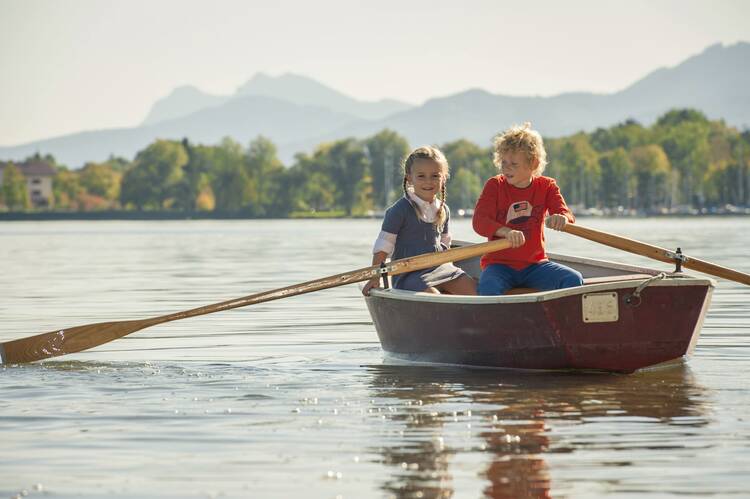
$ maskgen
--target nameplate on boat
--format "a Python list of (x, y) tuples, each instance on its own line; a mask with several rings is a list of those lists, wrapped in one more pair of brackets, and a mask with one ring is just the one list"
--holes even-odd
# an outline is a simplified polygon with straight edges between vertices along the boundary
[(587, 323), (606, 322), (616, 322), (619, 317), (618, 294), (615, 292), (606, 292), (604, 293), (590, 293), (582, 295), (582, 304), (583, 322)]

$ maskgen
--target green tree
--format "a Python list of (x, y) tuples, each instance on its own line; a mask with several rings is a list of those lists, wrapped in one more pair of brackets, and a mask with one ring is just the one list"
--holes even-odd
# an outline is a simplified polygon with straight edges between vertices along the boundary
[(466, 139), (462, 139), (442, 145), (441, 149), (445, 155), (451, 169), (451, 178), (448, 183), (447, 188), (448, 198), (454, 200), (449, 205), (459, 208), (473, 208), (483, 185), (489, 178), (498, 174), (498, 170), (492, 161), (492, 151), (488, 148), (482, 148)]
[(600, 196), (604, 206), (610, 208), (629, 208), (632, 188), (631, 177), (632, 167), (626, 151), (622, 148), (618, 148), (599, 157), (599, 163), (601, 171)]
[(736, 159), (735, 163), (736, 167), (733, 174), (736, 196), (732, 199), (736, 199), (736, 204), (746, 206), (750, 206), (750, 130), (746, 130), (738, 135), (735, 143), (733, 149)]
[(157, 140), (146, 148), (138, 153), (132, 165), (124, 173), (122, 181), (120, 198), (123, 206), (132, 205), (139, 209), (169, 209), (173, 203), (177, 188), (183, 176), (183, 168), (189, 159), (181, 142), (162, 140)]
[(187, 162), (182, 166), (183, 176), (175, 186), (174, 191), (174, 208), (181, 211), (191, 212), (206, 208), (201, 205), (201, 200), (210, 189), (210, 173), (212, 165), (211, 160), (212, 149), (205, 146), (196, 146), (190, 143), (186, 137), (181, 142), (187, 156)]
[(710, 147), (708, 164), (704, 171), (703, 181), (706, 204), (711, 206), (742, 205), (747, 205), (748, 180), (747, 145), (743, 138), (743, 134), (732, 128), (728, 128), (723, 122), (711, 122), (708, 141)]
[(80, 199), (85, 190), (80, 184), (78, 171), (69, 171), (66, 167), (58, 167), (55, 177), (53, 179), (53, 193), (55, 200), (55, 208), (65, 210), (78, 210), (80, 207)]
[(211, 184), (215, 198), (217, 211), (228, 213), (239, 213), (249, 199), (251, 187), (247, 173), (244, 167), (244, 155), (241, 145), (230, 138), (225, 138), (218, 147), (213, 148), (211, 159), (212, 167)]
[(599, 152), (603, 152), (612, 150), (621, 147), (627, 150), (646, 144), (650, 141), (649, 131), (636, 121), (631, 119), (623, 123), (614, 126), (608, 129), (602, 128), (597, 129), (591, 134), (590, 141), (593, 148)]
[(317, 150), (315, 154), (329, 166), (330, 176), (335, 186), (336, 202), (348, 215), (352, 215), (355, 211), (362, 213), (372, 208), (372, 199), (367, 197), (363, 198), (361, 189), (365, 188), (362, 182), (369, 174), (369, 163), (365, 154), (363, 144), (355, 139), (349, 138), (327, 144)]
[(283, 174), (282, 181), (281, 198), (288, 211), (325, 211), (332, 210), (336, 205), (335, 186), (330, 175), (330, 170), (324, 156), (320, 154), (320, 146), (312, 156), (302, 153), (296, 155), (294, 164)]
[(660, 146), (655, 144), (634, 148), (629, 154), (629, 158), (632, 165), (636, 183), (634, 204), (636, 209), (647, 212), (657, 212), (663, 209), (671, 208), (671, 200), (676, 184), (677, 179), (671, 168), (668, 157)]
[(408, 155), (409, 147), (407, 140), (402, 136), (392, 130), (386, 129), (364, 140), (364, 144), (369, 160), (370, 173), (372, 180), (372, 197), (374, 205), (386, 209), (394, 200), (400, 196), (403, 174), (401, 163), (404, 158)]
[(602, 171), (598, 153), (593, 149), (586, 134), (580, 132), (570, 137), (556, 141), (550, 141), (548, 148), (548, 164), (545, 174), (556, 179), (569, 205), (586, 206), (596, 206), (601, 204), (600, 189)]
[(666, 128), (680, 126), (686, 123), (692, 123), (702, 125), (708, 125), (709, 121), (703, 112), (693, 109), (673, 109), (661, 116), (656, 122), (655, 127), (660, 128)]
[(79, 181), (81, 186), (90, 194), (101, 197), (109, 201), (116, 201), (119, 197), (119, 191), (122, 174), (108, 163), (88, 163), (79, 171)]
[(446, 189), (448, 205), (458, 209), (473, 209), (481, 192), (483, 184), (478, 175), (469, 169), (464, 168), (459, 170), (451, 179), (449, 185)]
[(249, 182), (247, 204), (249, 214), (256, 216), (267, 216), (281, 209), (278, 203), (281, 186), (281, 178), (285, 167), (278, 158), (276, 146), (267, 138), (260, 136), (251, 142), (245, 158), (245, 168)]
[(121, 173), (125, 171), (129, 167), (131, 163), (130, 161), (124, 158), (115, 156), (111, 154), (110, 157), (103, 163), (107, 166), (113, 170)]
[(12, 163), (7, 163), (2, 172), (2, 196), (4, 203), (10, 211), (24, 211), (30, 208), (30, 201), (28, 196), (26, 179), (20, 170)]
[(297, 208), (314, 211), (325, 211), (333, 208), (335, 201), (335, 195), (330, 178), (321, 172), (314, 172), (308, 176), (299, 193), (299, 199), (303, 203), (297, 205)]
[(681, 203), (697, 206), (702, 206), (704, 202), (703, 178), (710, 162), (710, 147), (709, 140), (710, 128), (709, 124), (701, 114), (690, 110), (684, 111), (672, 111), (657, 121), (655, 129), (659, 144), (667, 155), (673, 168), (679, 172), (680, 183), (679, 196)]

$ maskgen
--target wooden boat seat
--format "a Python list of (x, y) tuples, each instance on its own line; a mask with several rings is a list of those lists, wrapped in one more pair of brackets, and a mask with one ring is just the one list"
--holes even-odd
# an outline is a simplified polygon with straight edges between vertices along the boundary
[[(628, 274), (624, 275), (606, 276), (584, 278), (584, 285), (588, 285), (633, 280), (646, 279), (654, 276), (647, 274)], [(512, 288), (503, 295), (515, 295), (539, 292), (540, 290), (533, 288), (518, 287), (520, 288)]]
[(504, 295), (514, 295), (532, 293), (539, 292), (539, 290), (534, 288), (531, 288), (520, 287), (516, 288), (512, 288), (505, 292)]

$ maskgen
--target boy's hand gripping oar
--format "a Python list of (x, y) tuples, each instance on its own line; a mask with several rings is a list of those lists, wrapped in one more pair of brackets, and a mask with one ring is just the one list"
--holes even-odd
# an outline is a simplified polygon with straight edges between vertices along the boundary
[(745, 273), (691, 257), (662, 248), (627, 238), (581, 226), (577, 224), (566, 224), (562, 231), (599, 243), (650, 258), (669, 263), (675, 263), (679, 260), (683, 266), (700, 272), (745, 284), (750, 286), (750, 275)]
[(376, 275), (384, 273), (396, 275), (432, 267), (448, 262), (457, 261), (508, 248), (510, 244), (505, 238), (493, 241), (392, 261), (383, 267), (373, 266), (244, 297), (171, 314), (140, 320), (129, 320), (98, 323), (73, 327), (0, 343), (0, 364), (9, 364), (31, 362), (89, 349), (151, 326), (177, 320), (260, 303), (325, 289), (368, 280)]

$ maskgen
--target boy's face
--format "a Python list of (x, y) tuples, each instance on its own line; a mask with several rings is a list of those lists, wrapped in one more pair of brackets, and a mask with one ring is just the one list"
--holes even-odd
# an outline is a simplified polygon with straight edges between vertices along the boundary
[(413, 185), (415, 194), (424, 201), (431, 202), (440, 191), (443, 179), (443, 170), (441, 165), (433, 160), (425, 159), (421, 159), (414, 162), (411, 167), (411, 173), (407, 176), (407, 180)]
[(532, 177), (538, 163), (538, 159), (529, 160), (525, 152), (518, 150), (506, 152), (502, 157), (501, 168), (502, 173), (510, 184), (515, 187), (520, 188), (528, 187), (531, 183)]

